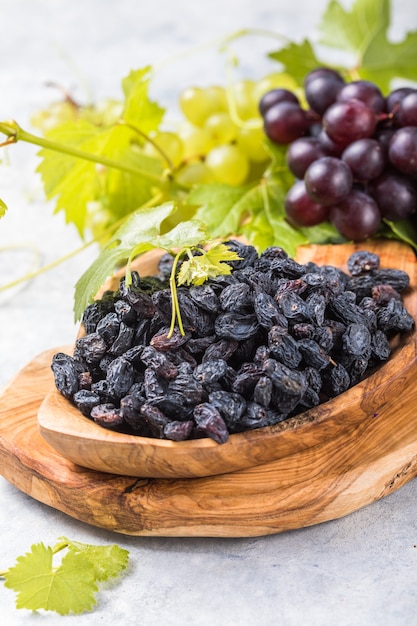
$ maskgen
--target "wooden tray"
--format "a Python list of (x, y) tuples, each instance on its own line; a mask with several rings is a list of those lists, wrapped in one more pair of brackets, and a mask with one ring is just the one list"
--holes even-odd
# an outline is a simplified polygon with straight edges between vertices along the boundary
[[(40, 355), (25, 367), (0, 395), (0, 473), (25, 493), (75, 518), (98, 527), (130, 535), (244, 537), (270, 534), (311, 525), (346, 515), (392, 492), (417, 475), (417, 417), (415, 413), (416, 388), (416, 332), (405, 338), (389, 363), (361, 384), (360, 398), (352, 388), (359, 410), (353, 411), (350, 403), (336, 417), (330, 413), (310, 431), (307, 446), (299, 445), (296, 451), (284, 448), (281, 457), (245, 469), (216, 476), (178, 479), (131, 477), (99, 472), (82, 467), (65, 458), (47, 443), (38, 430), (37, 416), (40, 405), (53, 386), (50, 364), (53, 353), (69, 348), (56, 348)], [(417, 301), (415, 294), (417, 273), (414, 255), (411, 250), (394, 242), (388, 245), (378, 243), (377, 248), (383, 253), (384, 265), (406, 269), (411, 274), (412, 286), (405, 298), (408, 308), (416, 319)], [(326, 248), (310, 249), (303, 254), (312, 255), (320, 263), (326, 262)], [(390, 376), (387, 382), (385, 368), (389, 368)]]

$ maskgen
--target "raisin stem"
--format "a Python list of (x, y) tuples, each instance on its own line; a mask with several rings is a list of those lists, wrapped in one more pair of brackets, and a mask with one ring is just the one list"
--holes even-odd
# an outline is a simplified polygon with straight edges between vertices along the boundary
[(169, 282), (171, 291), (172, 310), (171, 323), (170, 328), (167, 336), (169, 339), (172, 335), (175, 327), (175, 323), (177, 320), (180, 332), (183, 337), (185, 334), (182, 322), (182, 319), (178, 300), (176, 280), (176, 272), (178, 263), (180, 258), (186, 251), (186, 249), (181, 249), (176, 255), (173, 262), (170, 278)]

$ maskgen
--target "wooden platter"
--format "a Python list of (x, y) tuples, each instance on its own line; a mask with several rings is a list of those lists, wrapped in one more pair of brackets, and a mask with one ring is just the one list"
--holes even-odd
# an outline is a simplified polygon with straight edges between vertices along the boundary
[[(63, 348), (56, 348), (40, 355), (27, 365), (0, 395), (0, 473), (21, 490), (38, 500), (89, 524), (130, 535), (244, 537), (270, 534), (311, 525), (346, 515), (390, 493), (417, 475), (416, 360), (416, 331), (399, 341), (389, 362), (377, 372), (338, 398), (304, 414), (294, 423), (257, 432), (254, 437), (256, 451), (251, 456), (248, 438), (238, 435), (233, 458), (243, 451), (246, 466), (209, 476), (179, 477), (148, 477), (99, 472), (76, 464), (47, 442), (38, 428), (38, 410), (54, 386), (50, 366), (52, 355)], [(405, 305), (417, 320), (417, 272), (414, 252), (397, 242), (381, 242), (366, 246), (380, 254), (384, 266), (404, 269), (411, 275), (411, 287), (404, 296)], [(352, 251), (364, 246), (310, 247), (300, 250), (298, 258), (302, 263), (312, 258), (319, 263), (343, 264)]]

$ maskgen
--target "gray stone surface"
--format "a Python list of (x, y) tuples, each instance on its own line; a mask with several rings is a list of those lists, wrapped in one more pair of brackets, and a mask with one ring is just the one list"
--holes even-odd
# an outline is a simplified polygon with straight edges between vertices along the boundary
[[(120, 582), (99, 593), (97, 609), (91, 614), (65, 618), (67, 624), (199, 626), (230, 624), (241, 626), (412, 626), (417, 623), (415, 592), (417, 581), (417, 488), (415, 480), (388, 497), (345, 518), (304, 529), (267, 537), (230, 539), (186, 538), (134, 538), (113, 534), (82, 524), (28, 497), (0, 477), (0, 571), (40, 540), (51, 545), (61, 535), (92, 543), (117, 542), (131, 551), (130, 568)], [(120, 80), (131, 68), (159, 62), (246, 27), (266, 28), (297, 38), (310, 34), (327, 2), (323, 0), (275, 0), (213, 0), (205, 4), (183, 0), (117, 0), (71, 0), (0, 0), (1, 29), (0, 44), (0, 119), (14, 118), (26, 127), (33, 111), (51, 102), (52, 92), (43, 85), (52, 80), (66, 87), (78, 85), (75, 93), (82, 99), (118, 95)], [(11, 209), (0, 225), (0, 283), (20, 274), (33, 263), (48, 264), (81, 245), (77, 235), (44, 199), (40, 183), (35, 173), (36, 149), (20, 144), (0, 153), (0, 195)], [(21, 367), (42, 350), (71, 343), (75, 330), (72, 312), (73, 284), (95, 254), (91, 249), (27, 283), (0, 294), (0, 386), (7, 382)], [(153, 86), (155, 96), (175, 112), (177, 94), (184, 85), (224, 82), (224, 60), (211, 48), (184, 57), (161, 70)], [(252, 37), (234, 48), (242, 57), (241, 74), (258, 77), (271, 69), (264, 52), (275, 48), (275, 41)], [(14, 609), (14, 594), (0, 585), (1, 624), (16, 626), (39, 623), (56, 626), (61, 618), (51, 614), (35, 614)], [(409, 0), (394, 0), (392, 37), (397, 38), (408, 28), (415, 28), (415, 9)]]

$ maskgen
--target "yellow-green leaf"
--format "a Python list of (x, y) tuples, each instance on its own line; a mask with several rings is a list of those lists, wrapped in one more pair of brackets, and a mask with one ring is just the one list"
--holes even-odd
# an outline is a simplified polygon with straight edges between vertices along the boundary
[(57, 568), (53, 568), (53, 550), (41, 543), (32, 546), (31, 551), (18, 558), (16, 565), (8, 570), (5, 575), (5, 586), (14, 590), (17, 594), (16, 607), (31, 610), (43, 609), (49, 611), (54, 611), (62, 615), (71, 613), (78, 614), (92, 609), (96, 602), (95, 595), (98, 589), (95, 581), (94, 566), (83, 554), (70, 551), (64, 556), (61, 563)]

